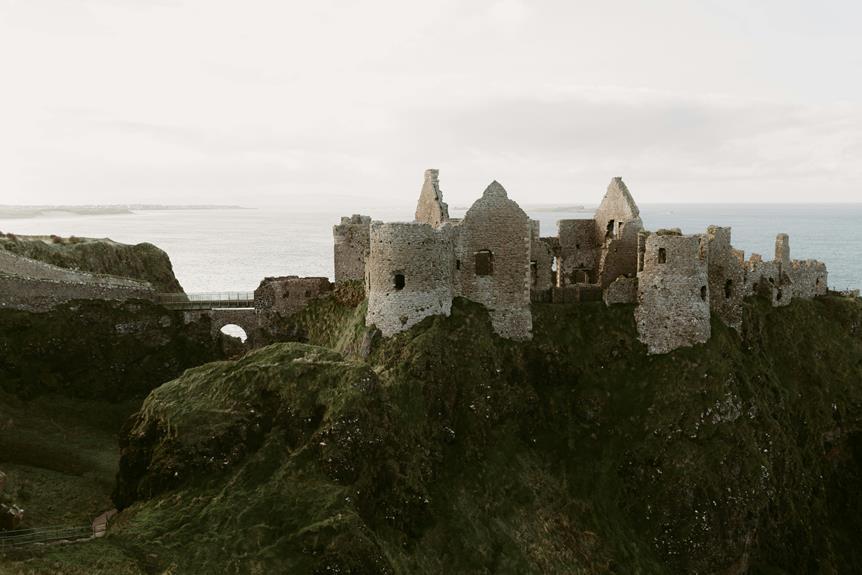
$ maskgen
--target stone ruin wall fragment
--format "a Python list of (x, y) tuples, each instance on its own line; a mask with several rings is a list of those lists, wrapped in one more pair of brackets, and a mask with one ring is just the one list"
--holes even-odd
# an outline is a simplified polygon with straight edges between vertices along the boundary
[[(531, 225), (528, 216), (516, 203), (508, 198), (505, 189), (496, 181), (490, 184), (480, 199), (475, 202), (467, 212), (460, 226), (459, 252), (460, 256), (460, 295), (483, 305), (488, 309), (495, 332), (508, 339), (523, 340), (532, 338), (532, 316), (530, 308), (530, 269)], [(489, 251), (493, 258), (493, 272), (486, 275), (477, 274), (477, 256)]]
[(355, 215), (348, 217), (341, 217), (341, 223), (333, 226), (334, 246), (334, 275), (336, 283), (353, 280), (364, 281), (365, 277), (366, 260), (369, 253), (371, 217), (362, 215)]
[(646, 345), (649, 354), (663, 354), (682, 347), (688, 347), (708, 341), (711, 335), (708, 270), (708, 250), (705, 236), (697, 235), (688, 236), (651, 234), (645, 238), (644, 267), (638, 278), (638, 305), (635, 312), (635, 317), (640, 341)]

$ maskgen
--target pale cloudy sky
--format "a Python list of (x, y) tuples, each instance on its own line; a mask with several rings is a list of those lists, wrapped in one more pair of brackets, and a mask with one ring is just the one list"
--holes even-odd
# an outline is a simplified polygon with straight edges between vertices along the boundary
[(622, 175), (640, 202), (778, 201), (862, 201), (862, 2), (765, 0), (542, 1), (510, 0), (431, 1), (139, 0), (0, 0), (0, 203), (235, 203), (251, 205), (340, 203), (346, 205), (415, 202), (425, 167), (440, 168), (443, 194), (452, 206), (471, 202), (492, 178), (499, 180), (520, 203), (596, 203), (612, 176)]

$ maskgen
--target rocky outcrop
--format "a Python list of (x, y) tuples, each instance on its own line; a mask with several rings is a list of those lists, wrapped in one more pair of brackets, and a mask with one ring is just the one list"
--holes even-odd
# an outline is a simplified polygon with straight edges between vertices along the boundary
[(48, 312), (37, 313), (11, 309), (0, 310), (0, 389), (24, 398), (47, 393), (58, 393), (74, 397), (104, 399), (113, 401), (142, 396), (160, 384), (176, 376), (186, 369), (222, 357), (217, 342), (212, 339), (208, 320), (185, 324), (181, 312), (170, 311), (147, 301), (120, 302), (112, 301), (83, 300), (59, 305)]
[(170, 260), (166, 253), (152, 244), (144, 243), (133, 245), (123, 244), (106, 239), (70, 238), (60, 238), (56, 236), (24, 236), (7, 234), (0, 236), (0, 249), (66, 269), (135, 279), (149, 282), (156, 291), (163, 293), (174, 293), (183, 291), (174, 274)]
[(117, 550), (156, 545), (152, 571), (173, 568), (183, 572), (248, 571), (328, 573), (655, 573), (859, 572), (862, 555), (856, 543), (862, 524), (858, 494), (862, 480), (862, 305), (856, 300), (826, 297), (776, 309), (763, 300), (746, 300), (741, 333), (716, 321), (712, 338), (701, 346), (652, 357), (639, 341), (630, 306), (534, 304), (533, 340), (513, 343), (495, 335), (486, 308), (456, 297), (449, 317), (430, 316), (406, 332), (386, 339), (364, 326), (363, 309), (340, 308), (334, 297), (319, 300), (293, 317), (308, 316), (308, 342), (330, 345), (276, 344), (237, 360), (202, 366), (155, 390), (125, 430), (115, 500), (123, 509), (110, 540)]

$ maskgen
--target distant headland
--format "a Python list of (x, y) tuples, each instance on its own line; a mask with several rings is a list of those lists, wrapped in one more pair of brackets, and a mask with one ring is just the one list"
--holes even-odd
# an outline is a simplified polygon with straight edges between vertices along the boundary
[(126, 214), (130, 215), (140, 211), (199, 210), (231, 209), (232, 210), (253, 209), (236, 205), (171, 205), (149, 204), (111, 204), (109, 205), (0, 205), (0, 219), (47, 217), (63, 217), (71, 215), (89, 216), (96, 215), (121, 215)]

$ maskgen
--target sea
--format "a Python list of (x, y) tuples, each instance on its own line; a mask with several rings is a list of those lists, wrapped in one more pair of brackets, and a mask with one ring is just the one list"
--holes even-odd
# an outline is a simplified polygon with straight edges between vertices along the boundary
[[(151, 242), (166, 251), (171, 258), (176, 276), (187, 292), (252, 291), (264, 277), (288, 275), (333, 277), (333, 253), (332, 226), (340, 221), (340, 216), (360, 211), (382, 221), (411, 221), (413, 205), (370, 210), (353, 209), (349, 206), (326, 206), (300, 210), (287, 208), (146, 210), (123, 214), (101, 215), (71, 215), (61, 214), (28, 218), (0, 219), (0, 231), (27, 234), (108, 238), (125, 243)], [(789, 233), (793, 259), (818, 259), (827, 263), (831, 289), (862, 288), (862, 206), (858, 204), (641, 204), (641, 215), (646, 229), (679, 228), (685, 233), (703, 233), (709, 225), (731, 226), (733, 245), (749, 254), (754, 252), (772, 260), (776, 233)], [(541, 235), (555, 235), (557, 219), (592, 217), (592, 209), (538, 206), (525, 209), (532, 218), (541, 221)], [(463, 209), (451, 209), (452, 218), (463, 216)]]

